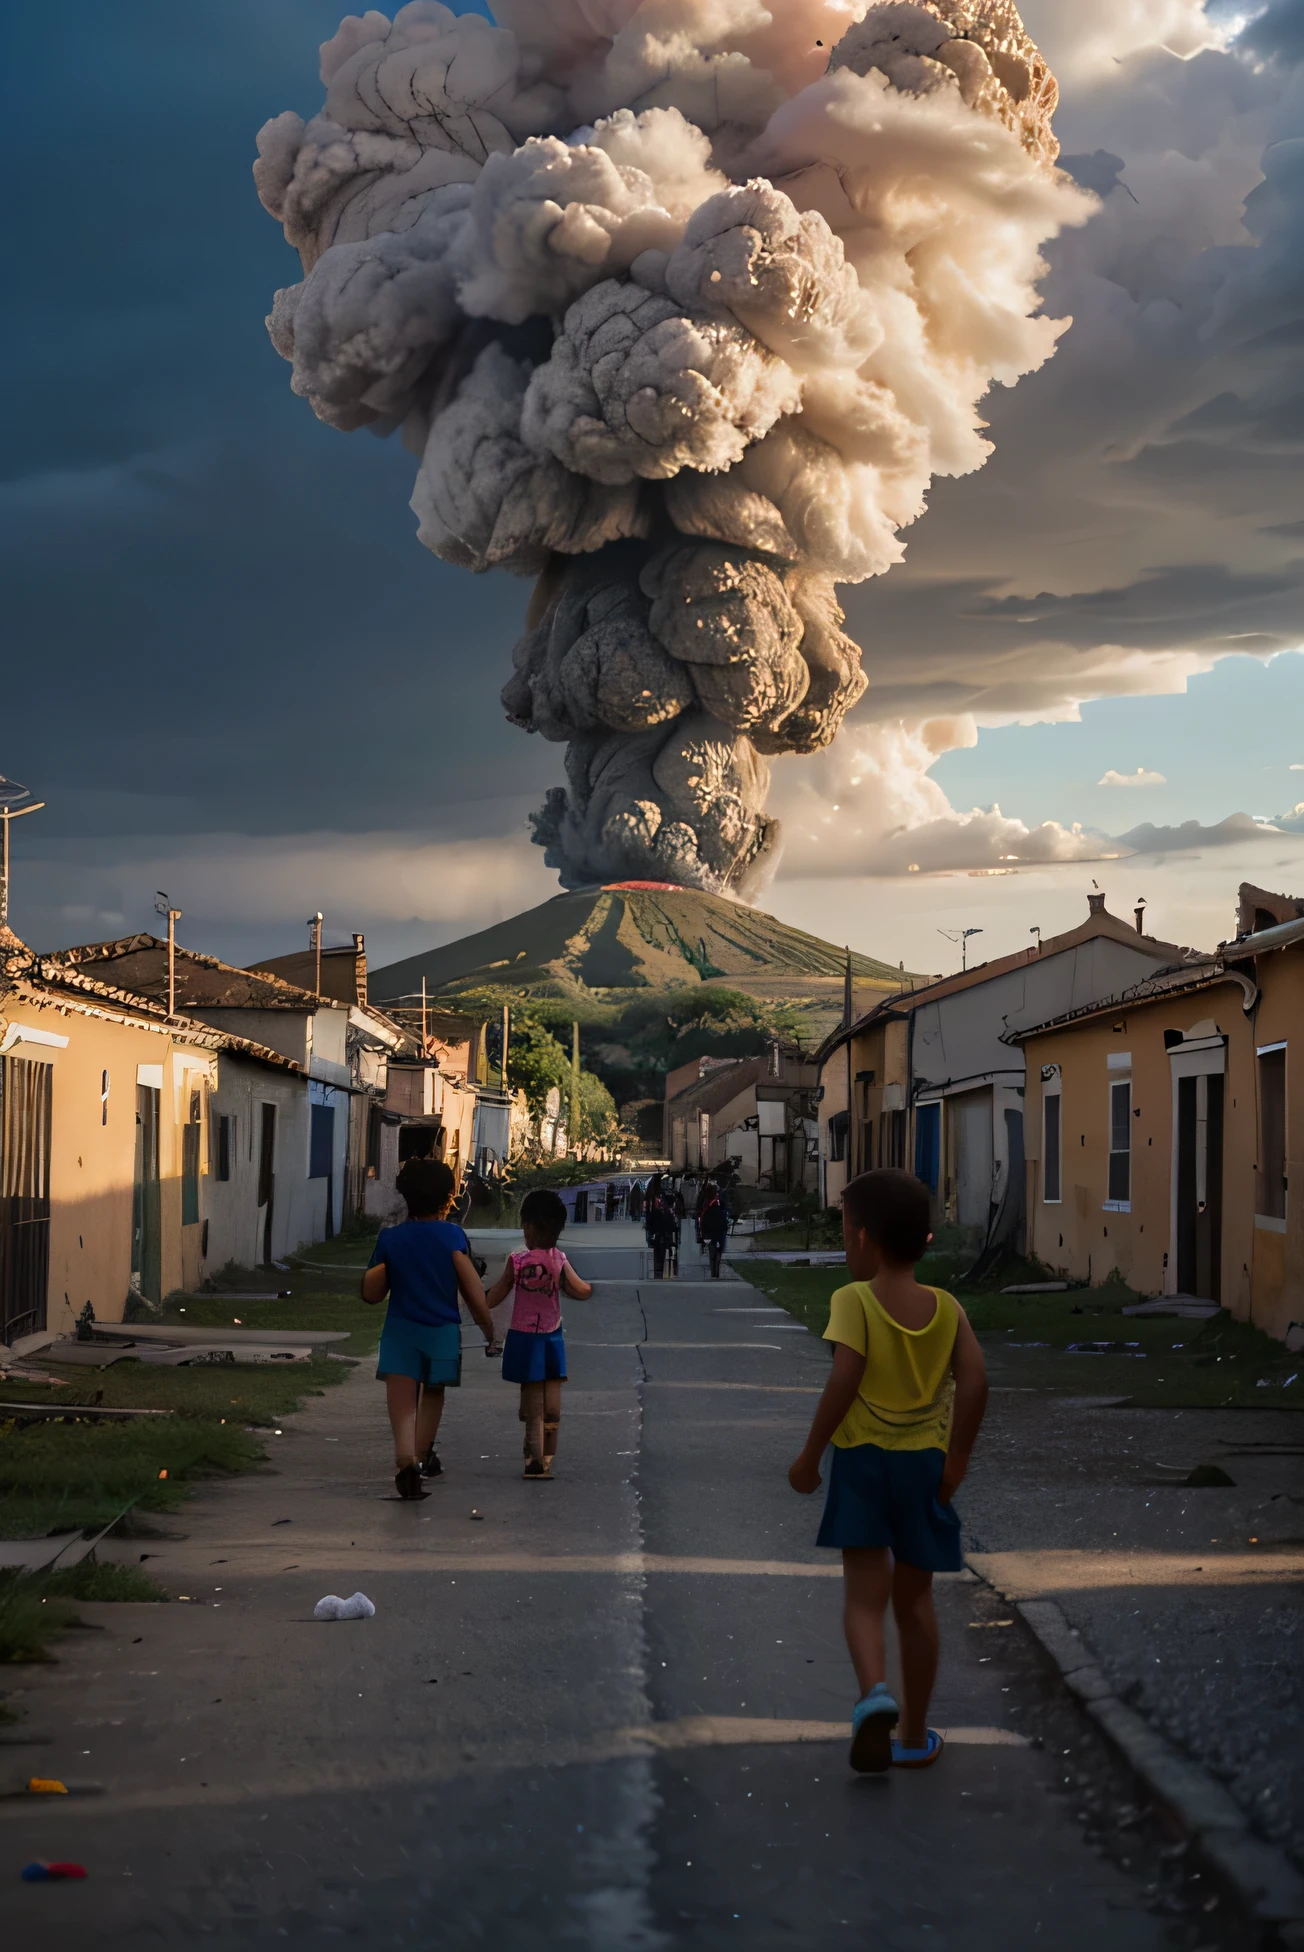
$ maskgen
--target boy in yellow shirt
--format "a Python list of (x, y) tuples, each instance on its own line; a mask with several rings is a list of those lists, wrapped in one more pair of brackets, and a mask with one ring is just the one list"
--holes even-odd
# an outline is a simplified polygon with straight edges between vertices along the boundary
[[(851, 1179), (843, 1195), (842, 1218), (850, 1283), (833, 1294), (826, 1338), (834, 1344), (832, 1369), (803, 1450), (787, 1474), (795, 1491), (815, 1492), (826, 1445), (834, 1447), (819, 1545), (843, 1550), (844, 1630), (861, 1694), (852, 1714), (851, 1767), (860, 1771), (928, 1767), (941, 1754), (941, 1736), (927, 1726), (927, 1710), (937, 1670), (938, 1632), (932, 1597), (933, 1573), (962, 1569), (960, 1525), (950, 1501), (963, 1479), (986, 1406), (987, 1385), (982, 1351), (964, 1312), (949, 1293), (919, 1284), (913, 1271), (931, 1239), (928, 1191), (919, 1180), (901, 1170), (881, 1169)], [(889, 1600), (897, 1623), (904, 1702), (901, 1712), (886, 1684), (884, 1626)]]

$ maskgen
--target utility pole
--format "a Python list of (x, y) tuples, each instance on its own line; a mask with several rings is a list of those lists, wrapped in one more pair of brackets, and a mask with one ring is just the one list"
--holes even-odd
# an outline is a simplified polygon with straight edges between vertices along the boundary
[(580, 1054), (579, 1025), (577, 1020), (572, 1021), (572, 1050), (570, 1100), (570, 1127), (568, 1150), (577, 1147), (579, 1142), (580, 1098)]
[(172, 907), (165, 892), (156, 890), (155, 912), (167, 918), (167, 957), (168, 1017), (175, 1015), (175, 948), (175, 923), (182, 918), (182, 910)]
[(427, 979), (423, 974), (421, 989), (421, 1022), (422, 1052), (423, 1056), (427, 1054), (428, 1039), (427, 1018)]
[(37, 802), (27, 805), (15, 804), (30, 799), (29, 790), (16, 782), (0, 777), (0, 821), (3, 825), (3, 853), (0, 871), (0, 928), (7, 927), (10, 878), (10, 820), (43, 809), (45, 802)]
[(508, 1089), (508, 1059), (510, 1024), (510, 1012), (508, 1003), (504, 1003), (502, 1009), (501, 1079), (501, 1089), (505, 1095)]
[(315, 954), (314, 992), (320, 996), (321, 989), (323, 913), (319, 911), (309, 919), (307, 925), (310, 931), (310, 946)]
[(957, 930), (940, 929), (937, 931), (953, 943), (957, 943), (961, 946), (962, 954), (962, 974), (967, 970), (967, 940), (976, 935), (985, 931), (980, 927), (967, 927)]

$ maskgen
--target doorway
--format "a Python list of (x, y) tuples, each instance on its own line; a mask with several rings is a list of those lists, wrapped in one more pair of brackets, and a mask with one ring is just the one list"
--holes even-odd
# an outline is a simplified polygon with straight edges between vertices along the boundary
[(263, 1216), (262, 1225), (261, 1257), (263, 1266), (271, 1265), (273, 1258), (273, 1232), (275, 1175), (276, 1105), (264, 1101), (260, 1106), (260, 1128), (257, 1197), (257, 1205)]
[(0, 1340), (8, 1344), (18, 1337), (42, 1331), (46, 1325), (49, 1260), (51, 1111), (53, 1066), (48, 1063), (0, 1057)]
[(156, 1302), (162, 1300), (161, 1249), (161, 1203), (159, 1141), (159, 1111), (161, 1094), (158, 1088), (138, 1083), (136, 1089), (136, 1116), (133, 1206), (132, 1261), (131, 1271), (133, 1284), (145, 1299)]
[(1225, 1082), (1223, 1074), (1177, 1077), (1177, 1214), (1177, 1292), (1213, 1302), (1221, 1302), (1223, 1138)]

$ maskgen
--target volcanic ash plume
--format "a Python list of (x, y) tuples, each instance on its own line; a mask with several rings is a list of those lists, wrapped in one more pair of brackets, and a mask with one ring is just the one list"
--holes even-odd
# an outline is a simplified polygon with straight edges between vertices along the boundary
[(882, 574), (904, 553), (898, 532), (920, 515), (931, 476), (971, 472), (988, 454), (975, 405), (994, 381), (1008, 384), (1046, 360), (1066, 322), (1035, 317), (1040, 243), (1092, 206), (1055, 168), (1054, 81), (1008, 0), (781, 0), (565, 0), (500, 0), (501, 27), (418, 0), (394, 16), (349, 17), (320, 52), (326, 105), (312, 121), (279, 115), (259, 133), (258, 193), (302, 258), (303, 282), (278, 293), (268, 326), (300, 392), (332, 427), (395, 431), (421, 460), (413, 500), (422, 542), (450, 563), (538, 579), (503, 701), (512, 722), (567, 745), (566, 780), (535, 818), (536, 835), (567, 885), (639, 876), (743, 893), (763, 877), (778, 845), (777, 823), (765, 816), (769, 755), (824, 748), (865, 687), (859, 648), (844, 633), (834, 585)]

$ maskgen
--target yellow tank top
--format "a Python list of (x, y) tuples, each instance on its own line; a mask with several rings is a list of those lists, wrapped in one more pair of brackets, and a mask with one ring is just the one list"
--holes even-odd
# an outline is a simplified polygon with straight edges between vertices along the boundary
[(932, 1320), (918, 1331), (905, 1328), (884, 1311), (867, 1282), (855, 1282), (834, 1292), (825, 1339), (845, 1344), (867, 1357), (859, 1394), (831, 1441), (841, 1449), (869, 1443), (893, 1451), (948, 1448), (954, 1391), (952, 1355), (958, 1327), (959, 1305), (948, 1292), (934, 1289), (937, 1304)]

